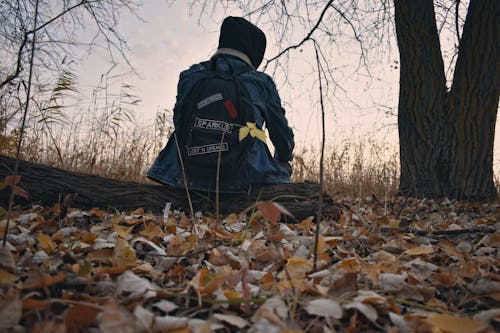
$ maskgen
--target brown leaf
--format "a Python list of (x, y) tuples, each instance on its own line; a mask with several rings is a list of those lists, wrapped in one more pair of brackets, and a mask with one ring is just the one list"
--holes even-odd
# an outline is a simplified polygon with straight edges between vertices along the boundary
[(17, 325), (21, 319), (22, 313), (22, 302), (19, 295), (19, 291), (14, 288), (10, 288), (5, 294), (0, 297), (0, 331), (9, 331), (9, 329)]
[(13, 175), (9, 175), (4, 178), (4, 183), (9, 186), (13, 186), (19, 183), (20, 182), (22, 177), (19, 175), (18, 174), (15, 178)]
[(113, 227), (113, 228), (117, 233), (119, 237), (125, 239), (131, 233), (135, 226), (133, 225), (128, 227), (124, 226), (119, 226), (118, 224), (114, 224)]
[(223, 285), (228, 279), (232, 272), (230, 268), (226, 266), (221, 269), (220, 271), (216, 272), (211, 272), (204, 268), (200, 270), (198, 284), (193, 284), (194, 289), (201, 295), (210, 295), (217, 289)]
[(455, 317), (450, 315), (444, 314), (439, 314), (433, 313), (426, 318), (426, 322), (430, 324), (435, 328), (448, 332), (461, 333), (473, 333), (480, 332), (488, 327), (484, 324), (466, 317)]
[(276, 281), (272, 273), (273, 272), (268, 272), (260, 278), (259, 283), (260, 287), (265, 290), (268, 290), (273, 288), (273, 286), (276, 282)]
[(76, 305), (67, 309), (64, 314), (64, 322), (68, 333), (76, 333), (82, 331), (94, 323), (98, 314), (101, 311), (94, 306)]
[(288, 216), (293, 217), (284, 207), (277, 203), (270, 201), (262, 201), (257, 203), (257, 209), (262, 216), (268, 221), (271, 223), (276, 223), (279, 221), (281, 214), (287, 215)]
[(139, 232), (139, 234), (151, 240), (155, 239), (155, 238), (164, 236), (164, 232), (157, 226), (154, 224), (150, 222), (145, 224), (145, 228)]
[(434, 250), (432, 246), (433, 245), (421, 245), (405, 251), (404, 253), (408, 255), (413, 256), (428, 254), (432, 253)]
[(44, 288), (63, 282), (65, 279), (65, 273), (60, 273), (54, 276), (51, 276), (43, 272), (38, 271), (31, 271), (29, 276), (27, 280), (23, 283), (23, 289), (35, 289)]
[(18, 186), (12, 186), (14, 194), (23, 198), (27, 200), (29, 200), (29, 195), (27, 191), (26, 191), (22, 188)]
[(42, 249), (49, 255), (53, 253), (56, 247), (56, 246), (50, 237), (41, 232), (38, 233), (39, 243)]
[(129, 244), (124, 238), (118, 237), (116, 243), (111, 260), (114, 266), (118, 267), (122, 266), (126, 266), (135, 263), (137, 259), (135, 251), (131, 248)]
[[(304, 258), (293, 257), (289, 258), (285, 267), (286, 274), (286, 278), (292, 279), (293, 280), (298, 279), (302, 279), (306, 277), (306, 274), (310, 272), (314, 266), (312, 261)], [(280, 277), (285, 275), (284, 273), (280, 273)]]
[(91, 252), (87, 255), (87, 261), (92, 262), (108, 263), (110, 260), (113, 254), (114, 250), (113, 248), (102, 248), (104, 249), (95, 250)]
[(361, 267), (361, 266), (356, 257), (352, 257), (343, 260), (339, 263), (335, 265), (339, 268), (343, 270), (348, 273), (356, 273), (360, 271)]
[(19, 277), (16, 275), (4, 269), (0, 268), (0, 286), (8, 286), (19, 280)]
[(46, 299), (27, 298), (22, 300), (22, 306), (24, 310), (38, 309), (36, 310), (38, 310), (46, 308), (51, 302), (47, 299)]

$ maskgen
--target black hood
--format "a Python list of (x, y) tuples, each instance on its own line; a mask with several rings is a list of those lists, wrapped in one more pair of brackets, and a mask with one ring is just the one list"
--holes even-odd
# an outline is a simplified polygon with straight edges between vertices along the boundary
[(225, 18), (222, 24), (220, 34), (218, 48), (231, 48), (242, 52), (250, 58), (252, 64), (256, 69), (261, 63), (265, 52), (266, 44), (266, 37), (262, 30), (245, 19), (240, 17), (230, 17)]

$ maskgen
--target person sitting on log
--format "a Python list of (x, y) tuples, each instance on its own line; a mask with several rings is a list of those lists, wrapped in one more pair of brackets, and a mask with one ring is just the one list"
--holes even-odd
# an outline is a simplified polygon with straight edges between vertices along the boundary
[[(247, 191), (251, 186), (260, 185), (290, 183), (291, 169), (290, 163), (293, 157), (294, 139), (293, 131), (288, 124), (275, 83), (270, 76), (256, 70), (262, 62), (266, 46), (266, 36), (259, 28), (242, 17), (226, 17), (221, 26), (218, 49), (210, 60), (192, 66), (180, 74), (176, 102), (173, 113), (174, 132), (148, 171), (147, 177), (157, 182), (176, 187), (186, 186), (190, 189), (215, 191), (218, 182), (220, 192), (232, 192)], [(263, 127), (265, 123), (271, 140), (275, 148), (274, 158), (269, 152)]]

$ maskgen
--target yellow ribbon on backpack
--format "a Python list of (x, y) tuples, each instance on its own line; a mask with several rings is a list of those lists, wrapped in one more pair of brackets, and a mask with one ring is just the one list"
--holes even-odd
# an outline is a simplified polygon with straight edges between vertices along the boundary
[(262, 142), (266, 143), (266, 136), (264, 131), (258, 128), (257, 128), (256, 124), (251, 122), (247, 122), (245, 126), (240, 128), (239, 131), (239, 139), (240, 143), (243, 140), (250, 134), (251, 137), (255, 137), (262, 141)]

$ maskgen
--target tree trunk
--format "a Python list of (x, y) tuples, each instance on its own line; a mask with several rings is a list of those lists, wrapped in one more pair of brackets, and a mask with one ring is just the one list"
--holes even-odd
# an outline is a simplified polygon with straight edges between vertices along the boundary
[(499, 17), (500, 0), (471, 0), (461, 41), (451, 92), (447, 92), (444, 69), (432, 0), (395, 0), (395, 19), (400, 58), (400, 87), (398, 121), (400, 141), (401, 171), (400, 194), (407, 196), (437, 198), (446, 196), (455, 199), (484, 201), (494, 199), (497, 195), (493, 180), (493, 151), (494, 135), (499, 96)]
[(450, 196), (455, 198), (481, 201), (494, 199), (497, 195), (493, 179), (493, 151), (500, 87), (500, 67), (499, 63), (500, 41), (500, 0), (471, 0), (469, 7), (459, 50), (450, 97), (450, 113), (449, 122), (451, 143), (448, 150), (451, 169), (448, 178), (450, 186), (448, 190)]
[[(160, 214), (168, 201), (172, 203), (171, 209), (180, 209), (188, 213), (189, 209), (188, 201), (184, 190), (165, 186), (119, 181), (81, 173), (67, 171), (29, 162), (20, 161), (19, 172), (22, 178), (19, 185), (29, 193), (32, 202), (50, 206), (62, 201), (69, 194), (78, 194), (71, 202), (71, 207), (86, 208), (97, 207), (103, 209), (115, 209), (127, 211), (141, 207), (148, 211)], [(239, 194), (220, 194), (220, 208), (222, 214), (238, 213), (260, 200), (266, 201), (274, 199), (292, 213), (298, 221), (317, 214), (318, 204), (319, 187), (317, 183), (298, 183), (290, 184), (271, 185), (253, 189), (249, 193)], [(214, 195), (197, 191), (191, 191), (194, 209), (214, 212)], [(14, 159), (0, 155), (0, 179), (10, 175), (14, 166)], [(326, 214), (338, 219), (341, 210), (333, 204), (331, 198), (326, 197), (324, 201), (326, 208)], [(4, 205), (8, 198), (8, 191), (4, 190), (0, 192), (0, 200)], [(17, 197), (18, 202), (22, 199)]]
[(446, 82), (432, 0), (395, 0), (395, 19), (397, 36), (400, 55), (400, 83), (398, 121), (400, 144), (400, 186), (399, 191), (401, 195), (421, 197), (433, 197), (442, 195), (443, 191), (439, 179), (441, 175), (440, 146), (435, 144), (441, 140), (439, 121), (443, 118), (446, 102)]

